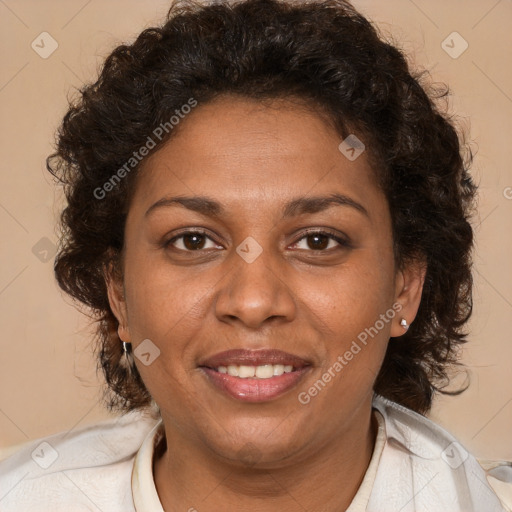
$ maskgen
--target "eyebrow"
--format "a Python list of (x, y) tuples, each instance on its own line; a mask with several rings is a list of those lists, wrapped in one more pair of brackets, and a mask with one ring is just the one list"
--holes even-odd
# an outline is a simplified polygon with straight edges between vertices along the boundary
[[(311, 214), (323, 211), (333, 206), (339, 206), (350, 207), (370, 218), (368, 211), (360, 203), (345, 195), (337, 193), (326, 196), (300, 197), (293, 199), (285, 204), (282, 210), (282, 218), (288, 218), (305, 214)], [(155, 210), (163, 207), (180, 206), (203, 215), (218, 218), (226, 215), (226, 212), (221, 204), (212, 198), (205, 196), (177, 196), (175, 197), (164, 197), (149, 207), (145, 214), (146, 217)]]

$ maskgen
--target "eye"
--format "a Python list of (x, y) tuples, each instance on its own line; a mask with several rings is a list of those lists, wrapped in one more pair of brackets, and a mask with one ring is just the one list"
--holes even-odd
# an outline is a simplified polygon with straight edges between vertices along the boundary
[[(348, 241), (339, 236), (334, 233), (326, 231), (308, 231), (306, 235), (299, 239), (294, 245), (296, 245), (304, 241), (305, 247), (297, 247), (300, 249), (309, 249), (315, 251), (325, 251), (336, 247), (336, 245), (344, 247), (348, 247), (349, 245)], [(328, 245), (332, 242), (333, 245)]]
[[(219, 247), (205, 231), (187, 231), (175, 236), (163, 244), (167, 248), (170, 246), (178, 250), (189, 252), (199, 251), (207, 249)], [(323, 251), (335, 248), (336, 246), (349, 247), (350, 245), (348, 241), (334, 233), (328, 231), (316, 230), (311, 230), (294, 243), (292, 247), (297, 245), (304, 241), (306, 247), (296, 247), (302, 250)], [(212, 244), (209, 248), (207, 245), (209, 240)]]
[[(165, 243), (165, 247), (173, 246), (176, 249), (189, 252), (197, 251), (217, 247), (217, 246), (209, 236), (203, 231), (187, 231), (174, 237)], [(205, 246), (207, 240), (211, 241), (213, 245), (210, 247)]]

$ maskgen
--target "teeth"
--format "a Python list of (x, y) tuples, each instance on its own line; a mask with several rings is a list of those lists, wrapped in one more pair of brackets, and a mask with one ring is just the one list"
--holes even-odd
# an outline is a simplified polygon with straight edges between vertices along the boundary
[(256, 368), (252, 366), (245, 366), (241, 365), (238, 369), (238, 377), (243, 378), (254, 377)]
[[(282, 375), (284, 372), (284, 370), (285, 366), (283, 365), (278, 364), (276, 365), (272, 365), (273, 367), (273, 375), (276, 376)], [(289, 368), (289, 366), (286, 367)]]
[(255, 378), (266, 379), (275, 376), (279, 376), (285, 373), (293, 372), (293, 365), (282, 365), (278, 364), (274, 365), (267, 364), (267, 365), (256, 366), (238, 365), (221, 366), (215, 369), (220, 373), (222, 373), (241, 378)]

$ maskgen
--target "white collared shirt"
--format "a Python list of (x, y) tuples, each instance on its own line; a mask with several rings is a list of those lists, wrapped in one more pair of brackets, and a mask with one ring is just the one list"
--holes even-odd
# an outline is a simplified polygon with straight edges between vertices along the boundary
[[(162, 419), (148, 412), (134, 412), (69, 433), (61, 433), (31, 442), (0, 463), (0, 512), (70, 512), (89, 511), (112, 512), (164, 512), (154, 483), (152, 467), (154, 448), (164, 434)], [(501, 502), (487, 479), (492, 475), (503, 483), (506, 493), (512, 492), (512, 467), (504, 464), (495, 469), (492, 464), (486, 470), (445, 430), (427, 418), (378, 395), (374, 395), (373, 411), (378, 423), (378, 432), (371, 460), (359, 489), (346, 512), (511, 512)]]

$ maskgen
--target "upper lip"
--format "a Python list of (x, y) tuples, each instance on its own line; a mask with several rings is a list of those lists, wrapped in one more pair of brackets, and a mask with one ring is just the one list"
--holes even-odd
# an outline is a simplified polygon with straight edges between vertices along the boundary
[(205, 366), (213, 369), (221, 366), (238, 365), (257, 366), (274, 364), (290, 365), (296, 368), (300, 368), (310, 365), (310, 362), (298, 356), (276, 349), (261, 349), (257, 350), (237, 349), (233, 349), (218, 353), (202, 361), (198, 366)]

